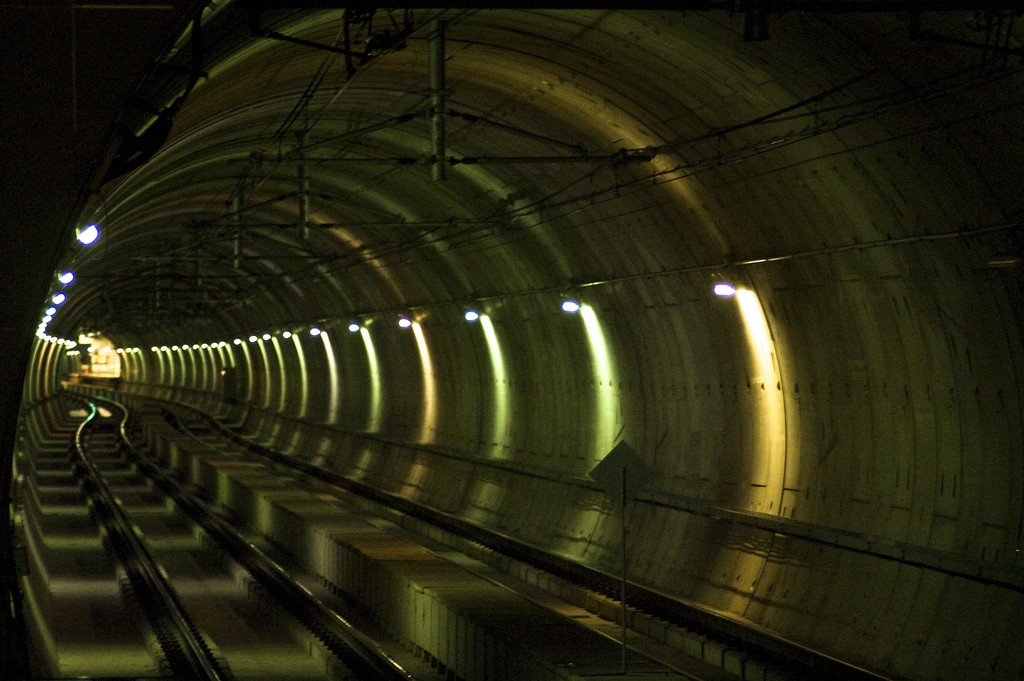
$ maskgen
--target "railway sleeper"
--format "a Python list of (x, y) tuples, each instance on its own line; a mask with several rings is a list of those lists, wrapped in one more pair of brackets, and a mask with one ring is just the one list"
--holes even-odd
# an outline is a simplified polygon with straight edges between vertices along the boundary
[[(322, 577), (374, 615), (378, 627), (423, 652), (445, 678), (496, 681), (529, 679), (560, 681), (614, 671), (618, 667), (619, 646), (522, 597), (474, 575), (442, 559), (429, 550), (371, 525), (359, 510), (286, 490), (274, 476), (253, 476), (251, 468), (217, 456), (209, 456), (173, 437), (158, 442), (159, 457), (172, 463), (183, 477), (206, 488), (237, 515), (247, 518), (251, 529), (266, 533), (270, 539), (285, 548), (310, 571)], [(722, 669), (704, 665), (699, 668), (703, 678), (736, 679)], [(650, 662), (634, 658), (633, 665), (651, 667)], [(685, 677), (660, 669), (666, 679)]]

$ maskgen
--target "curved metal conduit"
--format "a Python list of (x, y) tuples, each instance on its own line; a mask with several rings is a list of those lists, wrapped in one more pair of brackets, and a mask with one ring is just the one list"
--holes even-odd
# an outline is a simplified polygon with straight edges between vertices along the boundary
[(124, 445), (126, 453), (143, 473), (147, 476), (224, 549), (256, 578), (273, 596), (326, 644), (359, 678), (386, 681), (416, 681), (414, 677), (408, 672), (376, 642), (318, 599), (308, 590), (293, 579), (286, 570), (252, 543), (154, 463), (136, 451), (126, 431), (129, 414), (125, 406), (112, 400), (101, 400), (116, 407), (123, 415), (119, 425), (119, 436)]
[(106, 531), (111, 544), (127, 573), (135, 592), (146, 605), (147, 615), (176, 677), (194, 679), (198, 681), (226, 681), (228, 677), (224, 673), (196, 627), (182, 607), (173, 588), (135, 530), (129, 518), (104, 481), (101, 474), (84, 448), (83, 435), (97, 417), (97, 407), (92, 401), (87, 401), (90, 413), (77, 428), (74, 438), (74, 450), (78, 457), (80, 470), (84, 472), (83, 483), (93, 502), (93, 506)]

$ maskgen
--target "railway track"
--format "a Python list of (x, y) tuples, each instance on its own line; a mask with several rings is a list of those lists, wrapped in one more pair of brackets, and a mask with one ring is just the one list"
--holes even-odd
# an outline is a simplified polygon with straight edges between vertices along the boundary
[[(108, 593), (107, 603), (84, 604), (78, 611), (94, 624), (105, 614), (115, 613), (141, 634), (133, 637), (119, 635), (115, 641), (93, 641), (96, 657), (105, 649), (113, 659), (88, 666), (75, 659), (76, 648), (86, 647), (81, 639), (64, 641), (63, 650), (43, 664), (38, 658), (33, 678), (101, 676), (105, 678), (165, 678), (199, 680), (259, 679), (406, 680), (415, 678), (363, 633), (313, 596), (256, 546), (248, 542), (179, 483), (137, 453), (123, 435), (126, 414), (117, 403), (85, 401), (84, 414), (62, 463), (73, 480), (63, 480), (66, 498), (76, 485), (101, 538), (111, 583), (99, 588), (87, 579), (88, 588)], [(60, 560), (41, 558), (36, 563), (40, 579), (50, 579), (46, 592), (37, 588), (35, 601), (52, 600), (60, 610), (61, 584), (55, 584), (51, 568)], [(43, 487), (52, 486), (56, 463), (43, 451), (34, 460), (35, 497)], [(61, 635), (41, 626), (36, 648), (59, 648)], [(35, 537), (36, 555), (61, 531), (44, 531)], [(50, 503), (33, 504), (36, 518), (44, 517)], [(40, 469), (51, 471), (47, 484), (39, 485)], [(108, 601), (111, 590), (121, 595), (116, 607)], [(63, 576), (64, 585), (82, 577), (77, 573)]]
[[(680, 632), (673, 646), (632, 631), (624, 670), (618, 624), (618, 578), (598, 573), (491, 531), (340, 476), (302, 460), (252, 442), (203, 413), (176, 404), (133, 398), (133, 419), (114, 416), (121, 405), (83, 396), (97, 413), (105, 408), (111, 416), (89, 419), (96, 431), (89, 439), (104, 465), (88, 464), (82, 454), (77, 467), (98, 516), (117, 516), (93, 477), (120, 480), (109, 496), (124, 495), (124, 481), (163, 493), (233, 566), (219, 569), (245, 574), (267, 600), (282, 603), (301, 628), (338, 667), (322, 678), (443, 678), (453, 680), (651, 678), (699, 681), (837, 679), (880, 679), (875, 675), (720, 618), (636, 586), (630, 589), (630, 618), (635, 628), (668, 627)], [(168, 644), (163, 671), (182, 678), (243, 678), (223, 648), (207, 644), (213, 635), (190, 642)], [(203, 627), (186, 624), (151, 624), (159, 640), (182, 641), (182, 633)], [(147, 592), (149, 579), (131, 578), (132, 591)], [(127, 533), (126, 529), (107, 528), (108, 538)], [(109, 544), (133, 544), (129, 536)]]
[[(619, 614), (621, 587), (620, 576), (603, 573), (524, 543), (506, 535), (399, 497), (251, 441), (204, 413), (178, 405), (176, 413), (164, 412), (183, 432), (188, 430), (184, 420), (219, 433), (247, 451), (298, 474), (314, 484), (318, 482), (353, 493), (375, 512), (395, 519), (419, 538), (431, 537), (439, 540), (443, 547), (451, 547), (525, 579), (544, 584), (544, 588), (571, 602), (581, 604), (601, 612), (602, 617), (614, 620)], [(855, 681), (884, 680), (882, 676), (680, 601), (639, 585), (631, 584), (629, 588), (630, 617), (675, 627), (690, 634), (688, 650), (694, 656), (703, 659), (710, 656), (714, 666), (729, 667), (735, 677), (761, 679), (829, 679)], [(696, 678), (718, 678), (709, 670), (685, 670), (675, 669)], [(734, 664), (729, 665), (726, 658), (729, 652)], [(746, 675), (747, 666), (754, 670)], [(601, 600), (592, 602), (595, 594)]]

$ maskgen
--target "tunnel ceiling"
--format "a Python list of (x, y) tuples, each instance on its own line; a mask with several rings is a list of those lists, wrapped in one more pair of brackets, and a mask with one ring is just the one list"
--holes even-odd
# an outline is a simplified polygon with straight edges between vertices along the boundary
[[(1020, 216), (1019, 174), (1010, 171), (1019, 156), (1020, 55), (1005, 13), (784, 13), (770, 16), (768, 41), (744, 41), (744, 16), (725, 12), (512, 10), (244, 11), (233, 4), (213, 3), (141, 86), (121, 122), (121, 146), (113, 145), (103, 160), (108, 170), (78, 222), (101, 225), (98, 245), (74, 250), (64, 261), (79, 277), (48, 332), (63, 338), (97, 328), (126, 345), (213, 339), (268, 327), (402, 313), (442, 316), (465, 305), (688, 273), (701, 289), (717, 277), (773, 276), (777, 286), (812, 286), (834, 276), (930, 276), (927, 264), (897, 262), (912, 244), (956, 235), (954, 268), (985, 269), (992, 255), (1017, 255), (1016, 226)], [(438, 20), (444, 22), (444, 64), (429, 54)], [(841, 273), (829, 253), (864, 252), (863, 260), (844, 260)], [(435, 115), (437, 76), (444, 76), (442, 116)], [(443, 148), (433, 131), (444, 120)]]

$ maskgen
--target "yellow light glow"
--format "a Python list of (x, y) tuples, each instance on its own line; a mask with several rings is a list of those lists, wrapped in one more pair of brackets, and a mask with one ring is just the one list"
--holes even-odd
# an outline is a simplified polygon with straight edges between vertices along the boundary
[(290, 338), (294, 346), (299, 364), (300, 376), (300, 400), (298, 418), (306, 418), (308, 411), (308, 371), (303, 349), (298, 335), (292, 335)]
[(340, 403), (341, 397), (339, 372), (335, 355), (331, 342), (330, 335), (324, 331), (318, 336), (323, 342), (325, 356), (328, 366), (329, 390), (329, 398), (327, 419), (327, 423), (333, 424), (337, 422), (340, 409)]
[(252, 377), (253, 373), (253, 367), (248, 345), (242, 344), (238, 346), (243, 355), (245, 369), (243, 375), (246, 380), (244, 381), (245, 391), (244, 399), (247, 403), (251, 401), (254, 389)]
[(583, 304), (578, 311), (583, 320), (591, 355), (593, 376), (596, 384), (596, 407), (593, 448), (591, 454), (592, 458), (602, 458), (614, 445), (616, 436), (620, 429), (621, 415), (615, 377), (614, 363), (609, 351), (603, 330), (594, 310), (589, 304)]
[(183, 353), (177, 352), (170, 355), (170, 360), (174, 368), (175, 377), (174, 381), (174, 385), (179, 386), (186, 386), (187, 370)]
[(200, 345), (200, 349), (195, 352), (198, 358), (197, 367), (199, 378), (197, 383), (197, 387), (205, 391), (213, 389), (213, 364), (212, 359), (209, 355), (208, 347), (204, 349)]
[(269, 407), (272, 384), (270, 370), (269, 359), (264, 340), (258, 337), (257, 342), (257, 346), (259, 350), (262, 361), (263, 372), (264, 376), (263, 385), (264, 386), (262, 403), (258, 406), (265, 408)]
[(280, 413), (284, 413), (287, 402), (287, 391), (288, 383), (286, 382), (285, 365), (278, 336), (271, 337), (271, 342), (276, 360), (277, 376), (276, 392), (277, 394), (277, 403), (275, 409)]
[(429, 349), (421, 325), (417, 322), (412, 322), (411, 327), (414, 333), (421, 361), (423, 378), (423, 412), (420, 430), (417, 441), (422, 444), (431, 443), (436, 429), (437, 408), (436, 401), (436, 388)]
[(369, 415), (366, 430), (374, 433), (379, 431), (382, 399), (380, 370), (376, 350), (367, 327), (361, 327), (359, 331), (365, 346), (369, 368), (370, 386), (370, 404)]
[(786, 453), (786, 431), (783, 393), (777, 388), (781, 381), (773, 338), (761, 304), (753, 291), (742, 289), (735, 294), (747, 336), (752, 369), (750, 379), (751, 388), (759, 398), (756, 446), (753, 456), (751, 471), (753, 481), (764, 485), (763, 489), (771, 491), (778, 490), (780, 505), (775, 510), (781, 510), (781, 497), (785, 474)]
[(493, 378), (493, 419), (491, 435), (492, 457), (498, 458), (504, 455), (509, 407), (508, 388), (502, 351), (492, 322), (488, 315), (484, 314), (479, 316), (479, 321), (484, 333), (491, 362)]
[(223, 367), (235, 367), (235, 361), (233, 352), (233, 348), (225, 344), (218, 344), (216, 347), (216, 356), (219, 361), (219, 365)]
[(164, 353), (158, 349), (153, 353), (157, 361), (157, 382), (163, 384), (168, 384), (169, 375), (168, 374), (168, 369), (165, 360)]
[(195, 360), (190, 346), (182, 346), (184, 350), (180, 354), (182, 365), (182, 386), (188, 388), (194, 388), (196, 383), (197, 371)]
[(208, 362), (208, 377), (207, 390), (212, 391), (217, 391), (219, 386), (218, 381), (219, 371), (218, 366), (222, 366), (223, 362), (221, 358), (222, 354), (217, 346), (208, 346), (206, 349), (206, 355)]

